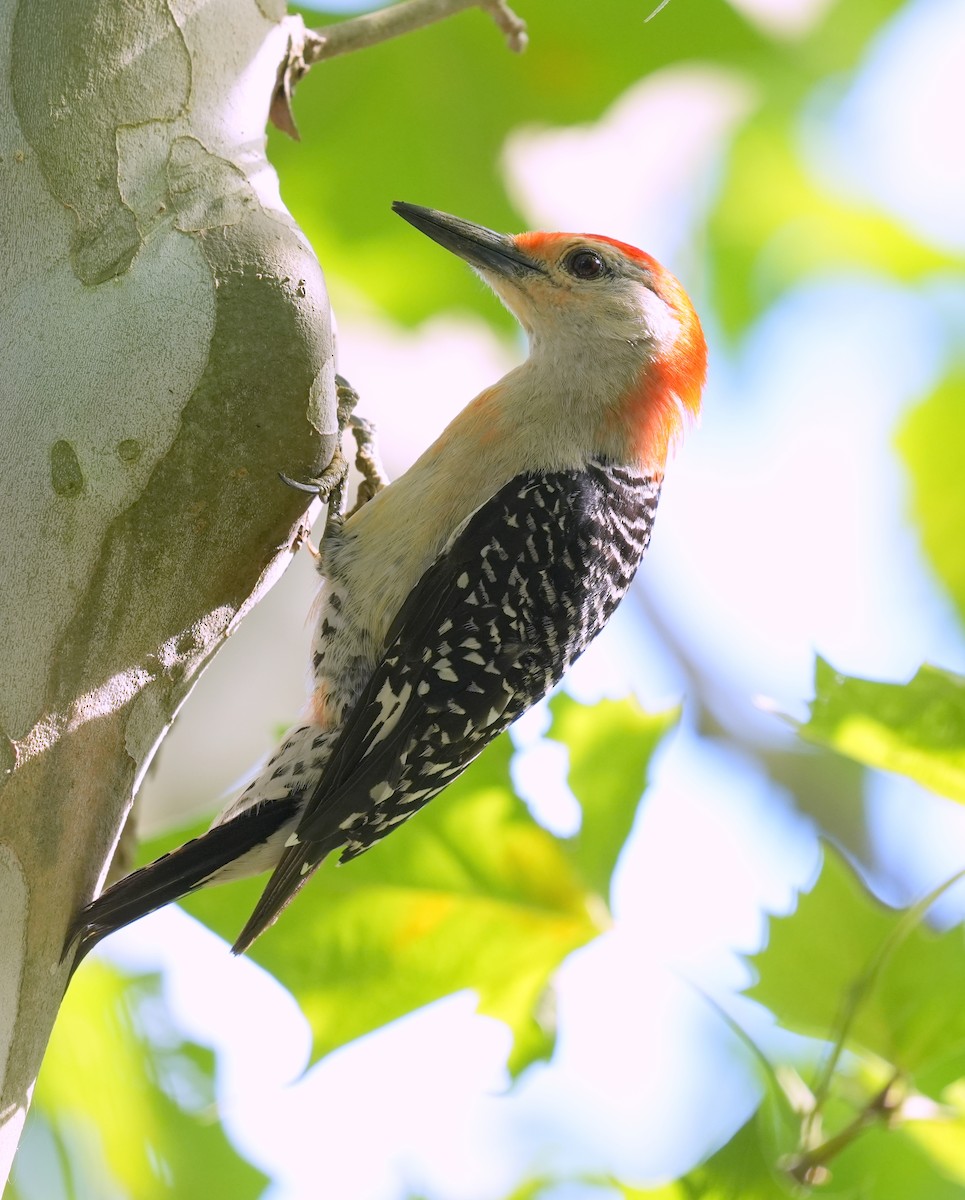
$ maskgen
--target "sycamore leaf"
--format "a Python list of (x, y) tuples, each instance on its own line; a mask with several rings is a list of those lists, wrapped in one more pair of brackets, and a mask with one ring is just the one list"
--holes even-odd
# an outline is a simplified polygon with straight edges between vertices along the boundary
[(938, 1123), (917, 1122), (894, 1129), (875, 1126), (862, 1133), (829, 1163), (830, 1179), (815, 1193), (821, 1196), (855, 1198), (871, 1200), (911, 1200), (914, 1196), (927, 1200), (962, 1200), (963, 1178), (948, 1174), (938, 1156), (932, 1155), (913, 1132), (913, 1125)]
[[(556, 734), (570, 743), (572, 770), (584, 804), (587, 838), (570, 845), (539, 826), (513, 791), (510, 775), (512, 748), (508, 738), (499, 739), (446, 792), (380, 844), (345, 867), (327, 861), (298, 900), (251, 950), (251, 956), (275, 975), (296, 996), (313, 1030), (315, 1056), (320, 1056), (438, 998), (469, 987), (478, 993), (480, 1011), (507, 1022), (515, 1038), (509, 1064), (514, 1072), (551, 1052), (554, 1034), (547, 994), (553, 973), (567, 955), (596, 936), (609, 919), (600, 897), (608, 892), (610, 872), (633, 821), (650, 757), (670, 717), (648, 717), (629, 702), (604, 707), (605, 731), (596, 736), (588, 728), (595, 715), (569, 701), (559, 704), (560, 724)], [(231, 941), (264, 886), (264, 877), (202, 891), (184, 905), (219, 934)], [(186, 835), (146, 846), (145, 853), (154, 858)], [(600, 774), (597, 787), (588, 787), (594, 761)], [(599, 759), (602, 747), (609, 757), (605, 766)]]
[[(560, 961), (599, 932), (586, 904), (586, 896), (559, 843), (533, 822), (509, 785), (510, 744), (506, 738), (489, 749), (467, 774), (411, 821), (352, 863), (340, 868), (334, 858), (325, 863), (301, 897), (252, 949), (251, 956), (294, 992), (313, 1030), (316, 1057), (440, 997), (468, 987), (479, 991), (481, 1011), (504, 1019), (515, 1032), (513, 1067), (520, 1068), (551, 1050), (553, 1030), (542, 1026), (536, 1014), (550, 974)], [(229, 888), (210, 889), (186, 901), (186, 907), (229, 941), (237, 931), (240, 914), (253, 905), (265, 881), (261, 877)]]
[(896, 911), (876, 900), (832, 847), (825, 847), (823, 869), (812, 890), (800, 896), (796, 912), (784, 917), (771, 918), (767, 948), (749, 959), (760, 977), (747, 993), (770, 1009), (791, 1030), (835, 1041), (842, 1037), (846, 1048), (875, 1054), (935, 1096), (957, 1075), (965, 1039), (965, 948), (960, 927), (937, 934), (921, 922), (922, 911)]
[(579, 869), (583, 880), (608, 902), (610, 880), (619, 854), (636, 818), (638, 800), (647, 786), (650, 765), (656, 747), (679, 718), (679, 708), (649, 715), (633, 701), (604, 701), (592, 707), (582, 706), (564, 693), (559, 693), (550, 703), (553, 720), (548, 736), (569, 746), (571, 758), (568, 782), (583, 811), (580, 831), (567, 842), (569, 856)]
[(931, 790), (965, 803), (965, 678), (925, 664), (907, 684), (882, 683), (844, 676), (836, 672), (828, 663), (818, 657), (815, 672), (815, 694), (809, 721), (798, 728), (803, 738), (832, 748), (869, 766), (905, 774)]

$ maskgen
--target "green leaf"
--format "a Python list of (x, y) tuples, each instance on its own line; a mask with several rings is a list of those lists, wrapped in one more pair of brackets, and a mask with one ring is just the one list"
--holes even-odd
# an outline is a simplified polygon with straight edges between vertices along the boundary
[(583, 811), (580, 832), (567, 842), (569, 856), (577, 866), (585, 883), (609, 902), (610, 880), (619, 854), (631, 830), (640, 797), (647, 786), (651, 760), (660, 741), (679, 718), (679, 709), (649, 715), (632, 700), (604, 701), (591, 708), (579, 704), (562, 692), (551, 701), (552, 724), (548, 737), (569, 746), (571, 758), (569, 784)]
[(686, 1176), (685, 1180), (690, 1189), (686, 1196), (698, 1195), (704, 1200), (776, 1200), (796, 1194), (788, 1180), (774, 1169), (765, 1152), (765, 1142), (761, 1135), (759, 1114), (755, 1114), (732, 1138), (704, 1163)]
[(679, 1179), (656, 1187), (642, 1187), (602, 1178), (559, 1179), (541, 1178), (520, 1186), (507, 1200), (539, 1200), (557, 1195), (567, 1182), (578, 1182), (589, 1195), (588, 1188), (601, 1189), (601, 1196), (615, 1194), (626, 1200), (798, 1200), (809, 1195), (846, 1197), (850, 1200), (957, 1200), (965, 1183), (965, 1121), (960, 1110), (934, 1106), (931, 1117), (906, 1120), (895, 1128), (879, 1125), (856, 1132), (855, 1137), (827, 1161), (826, 1173), (812, 1190), (798, 1185), (775, 1164), (783, 1158), (763, 1134), (766, 1102), (718, 1151)]
[[(388, 838), (345, 867), (326, 861), (304, 894), (254, 947), (251, 956), (275, 975), (297, 998), (313, 1030), (315, 1056), (320, 1056), (438, 998), (470, 987), (478, 993), (480, 1011), (507, 1022), (514, 1037), (509, 1067), (514, 1073), (551, 1052), (555, 1033), (547, 998), (551, 976), (567, 955), (596, 936), (610, 920), (599, 895), (608, 892), (610, 870), (632, 824), (645, 779), (647, 760), (671, 717), (648, 717), (630, 703), (606, 705), (598, 714), (568, 701), (558, 704), (556, 734), (570, 744), (573, 778), (584, 803), (584, 833), (570, 845), (539, 826), (513, 791), (510, 774), (511, 742), (504, 735), (447, 791)], [(264, 877), (207, 890), (187, 900), (185, 907), (231, 941), (264, 886)], [(151, 859), (170, 848), (170, 838), (144, 848)]]
[(876, 1200), (960, 1200), (963, 1194), (963, 1180), (947, 1174), (938, 1159), (929, 1153), (912, 1132), (914, 1126), (939, 1124), (930, 1121), (910, 1123), (894, 1130), (876, 1126), (863, 1133), (828, 1164), (831, 1179), (817, 1191), (818, 1195)]
[(908, 1121), (904, 1127), (905, 1136), (927, 1154), (940, 1172), (948, 1178), (956, 1181), (959, 1187), (965, 1188), (965, 1080), (959, 1079), (956, 1084), (946, 1090), (941, 1107), (936, 1109), (929, 1119), (916, 1119)]
[[(587, 904), (587, 894), (558, 841), (535, 824), (512, 791), (509, 779), (510, 743), (504, 738), (483, 754), (470, 771), (411, 821), (345, 868), (332, 858), (319, 870), (309, 890), (255, 946), (250, 955), (274, 974), (298, 999), (314, 1033), (314, 1052), (318, 1057), (435, 999), (469, 987), (478, 991), (481, 1012), (503, 1019), (515, 1033), (510, 1065), (515, 1071), (551, 1051), (554, 1031), (540, 1019), (539, 1008), (551, 974), (566, 955), (599, 932)], [(187, 901), (186, 907), (229, 940), (237, 933), (240, 912), (251, 909), (265, 881), (257, 878), (229, 888), (210, 889)]]
[(735, 1200), (783, 1200), (800, 1195), (787, 1179), (770, 1167), (760, 1134), (758, 1113), (753, 1116), (717, 1151), (703, 1163), (678, 1180), (657, 1188), (640, 1188), (620, 1185), (624, 1200)]
[(866, 765), (905, 774), (931, 790), (965, 804), (965, 678), (925, 664), (907, 685), (876, 682), (841, 675), (821, 658), (816, 659), (815, 694), (809, 721), (799, 727), (800, 734), (807, 740), (830, 747)]
[(908, 415), (899, 434), (898, 445), (911, 474), (913, 515), (920, 529), (924, 548), (934, 568), (956, 606), (961, 619), (965, 621), (965, 475), (962, 469), (962, 448), (965, 444), (965, 376), (959, 374), (948, 379)]
[(957, 261), (918, 240), (905, 226), (867, 205), (834, 195), (807, 171), (797, 146), (798, 102), (784, 109), (768, 108), (750, 120), (732, 147), (723, 191), (711, 219), (711, 247), (716, 307), (726, 331), (735, 335), (792, 287), (807, 279), (856, 270), (877, 271), (899, 280), (914, 282)]
[[(320, 1056), (444, 995), (466, 988), (478, 990), (480, 1011), (505, 1020), (514, 1033), (513, 1070), (551, 1052), (554, 1032), (539, 1013), (552, 970), (574, 949), (589, 941), (599, 930), (587, 908), (587, 895), (558, 842), (533, 822), (509, 785), (510, 742), (504, 737), (480, 758), (467, 773), (414, 819), (344, 869), (331, 860), (322, 866), (308, 891), (254, 947), (251, 955), (293, 992), (312, 1027), (315, 1055)], [(230, 940), (238, 929), (240, 913), (250, 909), (264, 885), (264, 878), (206, 892), (187, 902), (188, 909)]]
[[(521, 125), (561, 125), (594, 120), (642, 75), (683, 59), (740, 62), (757, 60), (768, 41), (726, 4), (714, 5), (713, 20), (695, 20), (688, 4), (671, 4), (655, 21), (645, 24), (648, 9), (635, 3), (587, 7), (585, 0), (525, 0), (531, 44), (524, 56), (510, 54), (488, 15), (472, 10), (406, 37), (316, 66), (299, 85), (293, 104), (302, 140), (297, 144), (276, 133), (269, 140), (269, 155), (281, 174), (283, 198), (321, 257), (327, 275), (348, 294), (362, 293), (400, 320), (414, 322), (451, 305), (479, 312), (511, 329), (513, 324), (472, 275), (439, 249), (430, 247), (388, 209), (393, 198), (423, 203), (509, 232), (525, 226), (501, 182), (499, 163), (508, 134)], [(339, 17), (305, 10), (306, 23), (318, 27)]]
[[(28, 1121), (44, 1121), (69, 1175), (69, 1191), (80, 1196), (126, 1195), (148, 1200), (178, 1196), (179, 1200), (208, 1200), (212, 1195), (254, 1200), (263, 1192), (269, 1180), (233, 1150), (217, 1119), (213, 1098), (214, 1060), (209, 1050), (170, 1036), (162, 1049), (152, 1043), (143, 1031), (140, 1013), (146, 1002), (155, 1006), (161, 990), (156, 976), (127, 977), (101, 960), (89, 960), (72, 980), (47, 1049)], [(198, 1102), (191, 1112), (173, 1099), (161, 1081), (187, 1083)], [(31, 1195), (30, 1180), (17, 1175), (22, 1193)]]
[(801, 896), (795, 913), (770, 920), (768, 947), (750, 959), (760, 976), (747, 994), (772, 1010), (787, 1029), (836, 1041), (841, 1036), (847, 1049), (872, 1052), (915, 1080), (917, 1086), (937, 1095), (957, 1075), (965, 1039), (965, 955), (960, 927), (937, 935), (921, 923), (921, 912), (891, 910), (871, 895), (853, 871), (831, 847), (825, 847), (823, 870), (813, 889)]
[(724, 330), (735, 337), (788, 289), (807, 279), (857, 270), (879, 272), (900, 280), (915, 283), (944, 268), (953, 268), (961, 261), (916, 237), (902, 222), (845, 192), (837, 192), (808, 167), (801, 140), (802, 113), (812, 113), (816, 88), (827, 95), (829, 81), (842, 89), (863, 63), (870, 39), (901, 6), (901, 0), (850, 0), (833, 5), (803, 38), (775, 48), (748, 64), (747, 78), (759, 88), (763, 103), (737, 133), (723, 166), (722, 186), (709, 220), (709, 267), (717, 316)]

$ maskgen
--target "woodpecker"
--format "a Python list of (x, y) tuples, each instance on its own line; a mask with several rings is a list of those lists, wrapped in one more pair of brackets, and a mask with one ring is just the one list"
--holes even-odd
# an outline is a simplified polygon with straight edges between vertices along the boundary
[(470, 265), (518, 319), (529, 338), (529, 358), (471, 401), (411, 468), (343, 520), (335, 503), (321, 544), (319, 567), (325, 583), (312, 653), (313, 691), (306, 719), (292, 728), (249, 786), (227, 807), (207, 833), (115, 884), (79, 912), (68, 934), (65, 954), (75, 947), (75, 963), (109, 932), (204, 885), (269, 870), (273, 873), (232, 950), (240, 954), (272, 923), (327, 855), (339, 851), (341, 863), (354, 858), (406, 820), (459, 776), (488, 743), (549, 691), (602, 628), (631, 583), (649, 541), (668, 453), (699, 407), (707, 353), (698, 317), (680, 283), (647, 253), (604, 236), (539, 232), (508, 236), (431, 209), (396, 201), (397, 214)]

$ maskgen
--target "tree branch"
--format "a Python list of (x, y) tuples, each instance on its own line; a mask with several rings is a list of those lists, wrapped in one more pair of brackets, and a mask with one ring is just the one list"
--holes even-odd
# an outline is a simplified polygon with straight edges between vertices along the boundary
[(372, 46), (437, 22), (469, 8), (479, 8), (489, 13), (506, 38), (508, 47), (517, 54), (527, 47), (526, 23), (515, 14), (504, 0), (404, 0), (392, 6), (308, 32), (303, 53), (306, 67), (320, 61)]

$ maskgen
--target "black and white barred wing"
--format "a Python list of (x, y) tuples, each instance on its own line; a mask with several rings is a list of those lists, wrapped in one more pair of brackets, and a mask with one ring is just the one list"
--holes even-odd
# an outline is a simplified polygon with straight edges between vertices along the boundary
[(300, 823), (235, 948), (242, 951), (275, 917), (326, 855), (342, 846), (342, 862), (362, 852), (423, 806), (456, 778), (499, 732), (547, 693), (603, 626), (628, 587), (648, 543), (659, 492), (656, 482), (622, 468), (591, 464), (585, 470), (520, 475), (472, 514), (413, 590), (388, 633), (386, 650), (361, 697), (348, 715), (323, 779), (307, 802)]

